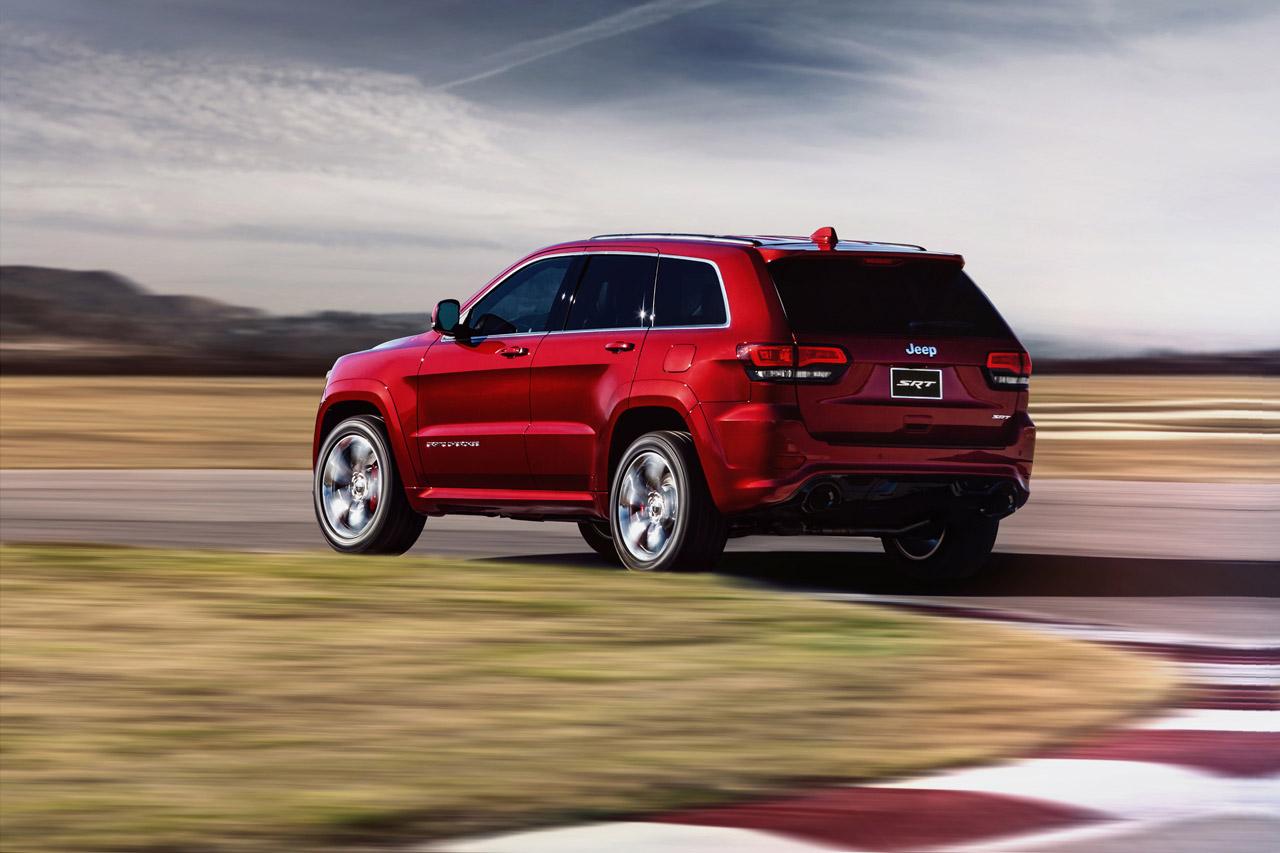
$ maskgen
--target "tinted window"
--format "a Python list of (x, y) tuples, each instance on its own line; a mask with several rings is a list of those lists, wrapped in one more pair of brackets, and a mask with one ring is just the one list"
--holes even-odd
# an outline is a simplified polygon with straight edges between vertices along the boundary
[(535, 262), (518, 270), (488, 293), (472, 308), (468, 318), (468, 325), (473, 332), (484, 335), (505, 334), (546, 331), (550, 328), (554, 305), (567, 271), (575, 260), (571, 255)]
[(644, 317), (648, 310), (655, 277), (657, 256), (600, 254), (590, 256), (570, 308), (566, 329), (593, 329), (632, 328), (644, 325)]
[(1010, 334), (1008, 327), (970, 278), (952, 263), (929, 261), (907, 261), (895, 266), (867, 266), (857, 258), (824, 258), (800, 257), (779, 259), (769, 265), (792, 329), (799, 333), (890, 334), (910, 336), (919, 333), (932, 333), (963, 337), (1002, 337)]
[(715, 269), (710, 263), (683, 259), (661, 258), (659, 265), (654, 322), (654, 326), (704, 326), (721, 325), (726, 322), (726, 311), (719, 279)]

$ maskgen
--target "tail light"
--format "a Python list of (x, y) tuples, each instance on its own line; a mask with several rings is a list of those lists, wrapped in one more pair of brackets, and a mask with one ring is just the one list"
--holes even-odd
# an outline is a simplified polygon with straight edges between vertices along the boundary
[(840, 347), (831, 345), (750, 343), (737, 346), (737, 357), (742, 360), (749, 378), (754, 381), (769, 382), (824, 384), (837, 381), (849, 366), (848, 354)]
[(988, 354), (985, 372), (989, 384), (992, 388), (1005, 389), (1022, 389), (1029, 387), (1029, 379), (1032, 372), (1032, 363), (1030, 355), (1025, 352), (993, 352)]

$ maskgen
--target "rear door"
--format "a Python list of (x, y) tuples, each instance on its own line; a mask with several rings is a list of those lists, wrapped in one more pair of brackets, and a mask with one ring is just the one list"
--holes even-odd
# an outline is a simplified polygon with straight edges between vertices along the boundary
[(796, 383), (797, 402), (809, 433), (831, 443), (974, 447), (995, 447), (1009, 444), (1011, 415), (1026, 403), (1024, 387), (1001, 387), (986, 369), (990, 353), (1023, 351), (1004, 321), (961, 268), (958, 258), (915, 259), (828, 253), (807, 253), (774, 260), (769, 266), (797, 343), (840, 346), (849, 358), (848, 368), (831, 384)]
[(613, 412), (628, 396), (647, 330), (657, 265), (657, 251), (629, 249), (625, 252), (590, 252), (583, 256), (585, 264), (569, 302), (563, 330), (548, 335), (533, 360), (531, 387), (531, 423), (525, 439), (531, 468), (537, 488), (582, 491), (607, 489), (607, 483), (597, 482), (596, 475), (607, 449), (601, 438)]
[(530, 367), (548, 329), (562, 323), (564, 302), (561, 289), (576, 260), (575, 254), (539, 259), (518, 269), (474, 303), (465, 321), (473, 331), (466, 339), (442, 338), (429, 348), (420, 369), (418, 399), (419, 429), (416, 435), (422, 467), (429, 485), (460, 488), (529, 488), (532, 481), (523, 439), (530, 422)]

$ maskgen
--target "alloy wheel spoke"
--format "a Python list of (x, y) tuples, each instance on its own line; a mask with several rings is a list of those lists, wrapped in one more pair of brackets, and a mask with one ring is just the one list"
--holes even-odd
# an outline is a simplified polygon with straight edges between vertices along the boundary
[(645, 459), (642, 469), (645, 485), (651, 490), (658, 490), (662, 486), (664, 477), (668, 474), (667, 467), (661, 458), (654, 454), (649, 454)]
[(675, 528), (679, 499), (679, 491), (674, 473), (669, 462), (659, 452), (645, 451), (632, 459), (621, 475), (614, 511), (618, 521), (622, 539), (628, 551), (637, 559), (647, 562), (659, 558), (669, 545)]
[(352, 470), (348, 462), (340, 455), (331, 455), (325, 465), (325, 482), (329, 485), (340, 488), (348, 486), (351, 480)]
[(355, 438), (350, 446), (350, 449), (353, 466), (359, 469), (367, 468), (374, 453), (372, 445), (367, 441), (362, 438)]
[(628, 542), (638, 547), (644, 547), (643, 540), (647, 532), (647, 524), (642, 518), (634, 517), (629, 522), (626, 529), (626, 538)]
[(633, 511), (638, 511), (644, 504), (646, 492), (638, 471), (631, 471), (625, 479), (624, 493), (619, 496)]
[(353, 531), (358, 532), (368, 523), (368, 515), (366, 505), (364, 501), (356, 501), (352, 503), (347, 515), (346, 525)]
[(661, 492), (662, 498), (666, 507), (668, 516), (674, 516), (676, 507), (678, 506), (678, 491), (673, 482), (662, 487)]
[(657, 553), (661, 552), (665, 543), (667, 536), (663, 525), (655, 521), (650, 523), (646, 531), (646, 547), (652, 552)]
[(372, 522), (380, 503), (381, 467), (375, 448), (365, 437), (358, 435), (345, 435), (332, 445), (325, 459), (319, 485), (319, 501), (329, 528), (340, 538), (353, 538), (360, 535)]

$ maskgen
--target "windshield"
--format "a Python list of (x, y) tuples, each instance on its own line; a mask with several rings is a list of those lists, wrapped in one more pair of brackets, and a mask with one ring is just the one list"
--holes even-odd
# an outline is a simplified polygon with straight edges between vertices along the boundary
[(859, 257), (816, 257), (809, 255), (778, 259), (768, 265), (794, 333), (913, 335), (917, 333), (936, 333), (962, 337), (1005, 337), (1011, 334), (1002, 318), (970, 278), (953, 263), (927, 260), (906, 261), (892, 266), (869, 266)]

